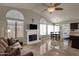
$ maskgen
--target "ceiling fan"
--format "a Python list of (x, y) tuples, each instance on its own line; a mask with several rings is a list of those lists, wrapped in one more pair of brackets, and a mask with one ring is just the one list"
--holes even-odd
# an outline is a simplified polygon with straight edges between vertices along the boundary
[(45, 5), (47, 8), (42, 11), (49, 11), (47, 12), (51, 13), (55, 11), (59, 11), (64, 9), (60, 7), (57, 7), (62, 3), (51, 3), (48, 5), (44, 4), (42, 5)]

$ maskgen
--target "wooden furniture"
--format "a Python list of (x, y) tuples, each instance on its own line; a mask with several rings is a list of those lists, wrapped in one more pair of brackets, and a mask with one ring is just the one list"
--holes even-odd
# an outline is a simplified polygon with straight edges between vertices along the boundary
[(51, 39), (60, 40), (60, 34), (55, 34), (51, 33)]
[(72, 41), (71, 46), (73, 48), (75, 48), (79, 49), (79, 36), (71, 35), (70, 36), (70, 40)]
[(70, 26), (71, 30), (78, 29), (79, 28), (78, 25), (79, 23), (71, 23)]

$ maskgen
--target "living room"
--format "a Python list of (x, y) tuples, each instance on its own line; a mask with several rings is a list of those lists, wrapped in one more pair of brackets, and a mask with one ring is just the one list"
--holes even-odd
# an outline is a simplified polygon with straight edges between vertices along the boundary
[[(79, 7), (78, 9), (79, 4), (71, 3), (18, 3), (20, 4), (16, 3), (10, 3), (12, 4), (6, 3), (0, 3), (0, 16), (1, 14), (0, 19), (0, 44), (2, 44), (0, 49), (0, 55), (3, 55), (8, 56), (6, 55), (14, 56), (12, 55), (26, 56), (30, 55), (31, 56), (62, 56), (62, 55), (66, 56), (79, 55), (79, 51), (78, 48), (79, 50), (78, 44), (78, 37), (77, 37), (79, 33), (78, 34), (79, 30), (79, 16), (78, 18), (79, 12), (78, 14), (79, 10)], [(77, 40), (72, 39), (74, 38), (77, 39)], [(52, 12), (51, 9), (51, 7), (52, 8)], [(5, 41), (6, 43), (3, 42)], [(8, 44), (7, 42), (8, 40)], [(13, 48), (13, 52), (12, 50)], [(52, 7), (53, 6), (53, 9)], [(2, 46), (3, 45), (5, 46)], [(18, 53), (15, 53), (16, 52)]]

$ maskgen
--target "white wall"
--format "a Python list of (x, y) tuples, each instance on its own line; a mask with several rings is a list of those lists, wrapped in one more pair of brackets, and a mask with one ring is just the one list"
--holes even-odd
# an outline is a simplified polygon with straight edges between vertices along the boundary
[[(0, 6), (0, 37), (3, 37), (1, 36), (6, 37), (7, 35), (7, 31), (6, 30), (7, 28), (6, 23), (6, 19), (5, 14), (6, 16), (7, 11), (12, 10), (17, 10), (23, 13), (24, 17), (24, 38), (18, 38), (24, 41), (25, 43), (26, 39), (26, 34), (27, 24), (33, 23), (32, 22), (32, 19), (34, 19), (34, 20), (33, 24), (34, 23), (38, 24), (38, 30), (39, 32), (40, 19), (43, 18), (43, 17), (36, 13), (31, 10), (20, 9), (19, 7), (19, 9), (17, 8), (8, 7)], [(47, 20), (46, 19), (46, 21), (47, 21)]]

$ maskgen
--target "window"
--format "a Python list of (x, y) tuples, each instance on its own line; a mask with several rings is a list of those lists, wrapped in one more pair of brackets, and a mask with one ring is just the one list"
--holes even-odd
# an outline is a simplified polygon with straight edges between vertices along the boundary
[(23, 33), (24, 35), (23, 29), (24, 31), (23, 27), (23, 23), (24, 25), (23, 21), (17, 21), (17, 37), (23, 37), (24, 36)]
[(48, 34), (51, 34), (51, 32), (54, 32), (53, 27), (53, 25), (48, 25), (47, 29), (48, 27)]
[(8, 38), (14, 37), (13, 38), (23, 37), (23, 33), (24, 35), (23, 30), (23, 21), (19, 21), (11, 20), (7, 20), (8, 32)]
[(46, 35), (46, 24), (40, 24), (40, 35)]
[(58, 25), (55, 25), (54, 32), (58, 34), (59, 34), (60, 28)]
[(12, 37), (15, 38), (15, 21), (9, 20), (7, 20), (8, 26), (7, 24), (8, 30), (8, 38)]
[(48, 35), (51, 34), (52, 31), (54, 34), (59, 34), (60, 30), (60, 26), (58, 25), (48, 25), (47, 27)]
[(8, 38), (12, 38), (10, 37), (15, 38), (24, 37), (24, 31), (23, 33), (24, 29), (24, 26), (23, 28), (24, 24), (24, 20), (23, 22), (24, 17), (23, 17), (22, 13), (16, 10), (12, 10), (8, 11), (6, 15), (7, 21), (7, 30)]

